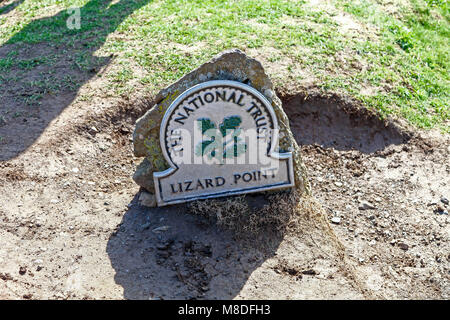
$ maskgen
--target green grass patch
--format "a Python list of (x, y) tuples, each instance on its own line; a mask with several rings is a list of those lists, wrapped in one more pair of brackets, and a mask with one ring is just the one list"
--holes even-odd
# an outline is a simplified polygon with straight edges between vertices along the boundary
[[(65, 58), (75, 69), (88, 74), (111, 62), (114, 66), (106, 77), (117, 94), (132, 92), (136, 83), (153, 93), (223, 50), (235, 48), (265, 52), (272, 51), (267, 60), (274, 64), (284, 59), (288, 60), (287, 74), (279, 79), (275, 73), (276, 85), (283, 85), (290, 73), (295, 80), (299, 71), (306, 70), (314, 79), (315, 84), (323, 90), (337, 92), (354, 97), (370, 108), (376, 109), (382, 117), (393, 114), (403, 117), (418, 127), (427, 128), (438, 127), (449, 133), (449, 16), (448, 0), (411, 0), (399, 7), (384, 7), (383, 1), (367, 0), (332, 1), (325, 6), (311, 5), (308, 1), (262, 0), (221, 1), (205, 0), (162, 1), (134, 0), (109, 1), (105, 0), (25, 0), (8, 13), (20, 18), (11, 23), (0, 14), (0, 45), (10, 45), (16, 53), (22, 47), (45, 46), (51, 57), (24, 59), (13, 55), (0, 58), (0, 70), (4, 79), (8, 79), (8, 72), (17, 69), (28, 71), (46, 66), (49, 70)], [(66, 27), (70, 7), (80, 7), (81, 28), (72, 30)], [(342, 16), (359, 29), (352, 32), (338, 19)], [(66, 79), (67, 87), (77, 90), (83, 83)]]

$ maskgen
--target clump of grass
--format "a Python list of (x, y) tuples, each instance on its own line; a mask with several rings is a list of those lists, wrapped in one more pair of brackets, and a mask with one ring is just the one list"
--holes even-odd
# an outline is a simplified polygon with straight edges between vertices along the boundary
[[(212, 199), (195, 201), (188, 204), (189, 211), (194, 214), (200, 215), (214, 222), (219, 226), (227, 230), (231, 230), (237, 238), (244, 238), (247, 236), (255, 236), (268, 233), (281, 235), (285, 231), (299, 198), (297, 192), (284, 192), (273, 195), (267, 194), (259, 196), (258, 202), (265, 202), (266, 204), (262, 207), (255, 207), (250, 199), (252, 196), (245, 195), (222, 199)], [(272, 203), (278, 203), (274, 207)]]

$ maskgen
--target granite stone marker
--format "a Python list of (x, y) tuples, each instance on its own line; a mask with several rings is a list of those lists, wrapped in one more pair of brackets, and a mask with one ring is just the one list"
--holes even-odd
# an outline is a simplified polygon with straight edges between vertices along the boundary
[(174, 100), (165, 113), (160, 129), (160, 142), (163, 154), (170, 166), (168, 170), (153, 173), (157, 202), (159, 206), (193, 200), (261, 191), (294, 186), (292, 154), (288, 152), (281, 154), (274, 152), (278, 139), (278, 122), (271, 105), (263, 95), (248, 85), (239, 82), (226, 80), (216, 80), (202, 83), (189, 88)]
[[(225, 52), (182, 78), (170, 86), (160, 91), (156, 98), (156, 104), (137, 121), (133, 137), (135, 155), (145, 157), (132, 178), (149, 192), (146, 196), (146, 203), (156, 204), (160, 206), (200, 199), (211, 198), (283, 188), (295, 187), (303, 192), (309, 192), (309, 187), (298, 147), (289, 128), (289, 122), (281, 106), (281, 102), (274, 92), (271, 81), (265, 73), (260, 63), (237, 50)], [(148, 201), (153, 197), (155, 201)]]

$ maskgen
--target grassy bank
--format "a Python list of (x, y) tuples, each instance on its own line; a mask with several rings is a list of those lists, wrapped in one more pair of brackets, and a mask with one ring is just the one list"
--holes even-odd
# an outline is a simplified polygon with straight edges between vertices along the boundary
[[(449, 133), (449, 51), (450, 18), (448, 2), (443, 0), (379, 1), (362, 0), (336, 1), (170, 1), (126, 0), (116, 1), (21, 0), (0, 2), (0, 71), (0, 86), (6, 87), (12, 83), (22, 82), (37, 93), (26, 97), (30, 105), (38, 105), (43, 96), (66, 90), (78, 90), (77, 79), (52, 77), (52, 70), (62, 59), (78, 72), (95, 73), (104, 57), (113, 57), (108, 70), (102, 75), (111, 94), (134, 94), (137, 89), (153, 93), (219, 52), (231, 48), (238, 48), (264, 61), (277, 86), (304, 89), (312, 86), (328, 92), (336, 92), (356, 98), (368, 107), (378, 110), (381, 116), (392, 114), (406, 119), (417, 127), (426, 128), (438, 127)], [(70, 30), (65, 23), (71, 14), (66, 9), (72, 6), (80, 8), (81, 28)], [(22, 54), (22, 49), (38, 47), (51, 48), (44, 56), (30, 58)], [(29, 72), (34, 69), (39, 70), (42, 78), (29, 80)], [(89, 99), (80, 95), (77, 99)]]

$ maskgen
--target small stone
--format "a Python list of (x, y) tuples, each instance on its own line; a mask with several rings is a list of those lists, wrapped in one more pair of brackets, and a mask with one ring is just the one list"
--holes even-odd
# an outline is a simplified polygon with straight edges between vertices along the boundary
[(443, 197), (441, 197), (440, 201), (446, 205), (450, 204), (449, 203), (449, 200), (447, 198)]
[(174, 242), (174, 240), (172, 239), (169, 240), (163, 243), (157, 245), (156, 248), (159, 250), (168, 250)]
[(19, 273), (20, 275), (24, 275), (27, 271), (27, 268), (22, 266), (19, 268)]
[(202, 286), (201, 289), (204, 293), (205, 292), (209, 291), (209, 287), (207, 286)]
[(339, 217), (333, 217), (331, 220), (332, 223), (336, 224), (340, 224), (341, 220), (341, 218)]
[(302, 274), (307, 275), (316, 275), (319, 273), (315, 271), (316, 270), (310, 269), (308, 270), (302, 271)]
[(8, 273), (0, 273), (0, 279), (4, 281), (13, 280), (13, 277)]
[(157, 233), (163, 232), (169, 230), (170, 226), (163, 226), (156, 228), (152, 230), (152, 232)]
[(364, 201), (360, 201), (358, 207), (359, 210), (369, 210), (377, 208), (372, 204), (370, 202)]
[(342, 182), (336, 181), (334, 184), (338, 187), (342, 187), (343, 183), (342, 185)]
[(445, 214), (446, 212), (445, 208), (441, 205), (439, 204), (435, 207), (437, 208), (433, 211), (436, 213), (441, 214)]
[(150, 207), (155, 207), (156, 205), (156, 199), (155, 195), (145, 191), (142, 191), (139, 197), (139, 202), (141, 206)]
[(75, 169), (74, 167), (71, 171), (74, 173), (78, 173), (79, 171), (79, 169), (75, 167)]
[(398, 247), (403, 250), (406, 251), (410, 248), (409, 247), (407, 244), (403, 243), (398, 243)]

